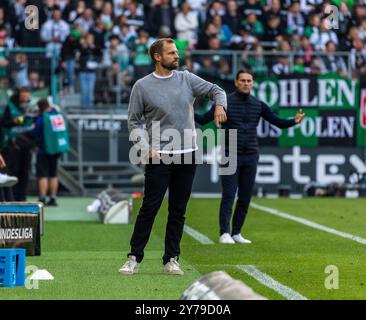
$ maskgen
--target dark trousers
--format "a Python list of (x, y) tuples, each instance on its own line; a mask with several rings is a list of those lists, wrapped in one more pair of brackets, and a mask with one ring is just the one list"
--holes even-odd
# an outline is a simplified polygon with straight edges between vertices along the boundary
[[(144, 255), (144, 249), (149, 239), (156, 214), (157, 214), (167, 190), (169, 187), (168, 218), (165, 239), (165, 252), (163, 258), (163, 264), (169, 262), (170, 258), (179, 257), (180, 253), (180, 242), (182, 237), (184, 225), (186, 208), (191, 192), (196, 166), (194, 162), (194, 153), (193, 156), (193, 163), (184, 162), (184, 155), (175, 155), (174, 158), (181, 158), (181, 164), (165, 164), (161, 162), (157, 164), (147, 164), (145, 168), (145, 192), (142, 205), (136, 220), (133, 233), (131, 240), (131, 251), (128, 255), (135, 255), (137, 262), (142, 262)], [(163, 160), (168, 155), (161, 155)]]
[(26, 201), (28, 184), (29, 182), (29, 174), (31, 162), (31, 152), (29, 149), (21, 148), (15, 145), (11, 145), (3, 150), (2, 154), (7, 165), (7, 169), (9, 174), (18, 178), (18, 182), (13, 188), (14, 201)]
[(0, 190), (0, 201), (3, 202), (10, 202), (14, 201), (14, 197), (12, 188), (10, 187), (1, 187)]
[(254, 186), (259, 156), (257, 153), (252, 155), (238, 155), (237, 162), (237, 171), (232, 175), (225, 175), (221, 176), (222, 188), (222, 196), (220, 208), (220, 236), (224, 233), (230, 233), (230, 221), (232, 214), (232, 209), (236, 194), (238, 191), (238, 198), (232, 221), (232, 230), (231, 234), (235, 235), (240, 233), (246, 217), (251, 198), (252, 192)]

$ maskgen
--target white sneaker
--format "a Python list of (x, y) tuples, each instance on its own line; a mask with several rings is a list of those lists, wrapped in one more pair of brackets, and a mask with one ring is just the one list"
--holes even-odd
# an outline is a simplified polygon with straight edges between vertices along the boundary
[(233, 235), (232, 238), (236, 243), (241, 243), (248, 244), (253, 242), (247, 239), (243, 238), (241, 234), (236, 234), (238, 235)]
[(219, 243), (226, 244), (235, 244), (235, 242), (232, 238), (229, 233), (225, 233), (221, 235), (219, 239)]
[(15, 185), (18, 182), (18, 178), (13, 176), (10, 176), (6, 174), (1, 174), (0, 172), (0, 187), (11, 187)]
[(119, 269), (119, 273), (124, 274), (133, 274), (138, 272), (139, 267), (139, 263), (137, 263), (136, 258), (136, 257), (131, 255), (130, 257), (129, 255), (127, 262)]
[(88, 206), (87, 205), (87, 209), (88, 213), (97, 213), (101, 205), (101, 201), (98, 199), (97, 199), (93, 201), (93, 203)]
[(163, 272), (164, 274), (179, 275), (184, 275), (184, 273), (180, 268), (179, 264), (177, 260), (177, 257), (173, 258), (171, 258), (169, 262), (164, 265)]

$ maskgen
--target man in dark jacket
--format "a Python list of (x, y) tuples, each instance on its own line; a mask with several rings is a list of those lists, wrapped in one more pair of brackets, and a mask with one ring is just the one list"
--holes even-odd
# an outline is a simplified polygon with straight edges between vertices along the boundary
[[(248, 209), (255, 180), (257, 168), (257, 163), (259, 159), (257, 133), (256, 128), (261, 117), (272, 124), (282, 129), (291, 127), (301, 122), (305, 114), (299, 111), (293, 119), (287, 120), (279, 119), (270, 107), (249, 93), (253, 87), (253, 76), (249, 71), (240, 70), (237, 74), (235, 82), (236, 91), (228, 95), (227, 118), (227, 122), (222, 125), (225, 130), (225, 154), (228, 155), (228, 149), (229, 129), (237, 129), (237, 169), (233, 175), (221, 175), (222, 189), (222, 198), (220, 208), (220, 243), (251, 243), (251, 241), (242, 237), (241, 232)], [(201, 124), (207, 123), (213, 120), (214, 109), (212, 109), (204, 115), (195, 114), (195, 121)], [(233, 218), (231, 234), (230, 236), (230, 221), (232, 213), (232, 207), (238, 190), (238, 198)]]

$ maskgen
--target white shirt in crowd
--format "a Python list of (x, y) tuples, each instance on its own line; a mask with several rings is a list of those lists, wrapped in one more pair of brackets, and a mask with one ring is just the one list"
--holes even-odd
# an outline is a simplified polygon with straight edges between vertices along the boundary
[(195, 43), (196, 41), (197, 35), (198, 23), (197, 12), (191, 11), (186, 15), (185, 15), (181, 12), (176, 15), (174, 23), (177, 31), (177, 39), (182, 40), (186, 40), (190, 42), (190, 44)]

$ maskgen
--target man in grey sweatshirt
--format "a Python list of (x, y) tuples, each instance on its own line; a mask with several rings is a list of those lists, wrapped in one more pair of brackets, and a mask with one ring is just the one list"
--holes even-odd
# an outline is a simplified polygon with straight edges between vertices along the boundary
[(216, 103), (214, 118), (216, 125), (226, 121), (226, 94), (221, 88), (187, 71), (176, 71), (179, 64), (178, 51), (172, 39), (164, 38), (156, 41), (150, 46), (150, 55), (155, 64), (155, 71), (136, 82), (132, 90), (128, 110), (128, 126), (130, 134), (130, 138), (141, 152), (142, 162), (145, 156), (148, 160), (145, 170), (145, 192), (142, 205), (136, 220), (131, 241), (131, 249), (127, 261), (118, 271), (123, 274), (132, 274), (138, 272), (139, 264), (144, 258), (144, 250), (150, 235), (155, 217), (160, 207), (167, 189), (169, 188), (168, 220), (166, 229), (165, 246), (165, 252), (163, 258), (163, 273), (182, 275), (184, 274), (179, 265), (180, 245), (184, 226), (186, 206), (189, 199), (196, 167), (195, 160), (195, 151), (197, 150), (193, 103), (197, 96), (207, 96)]

